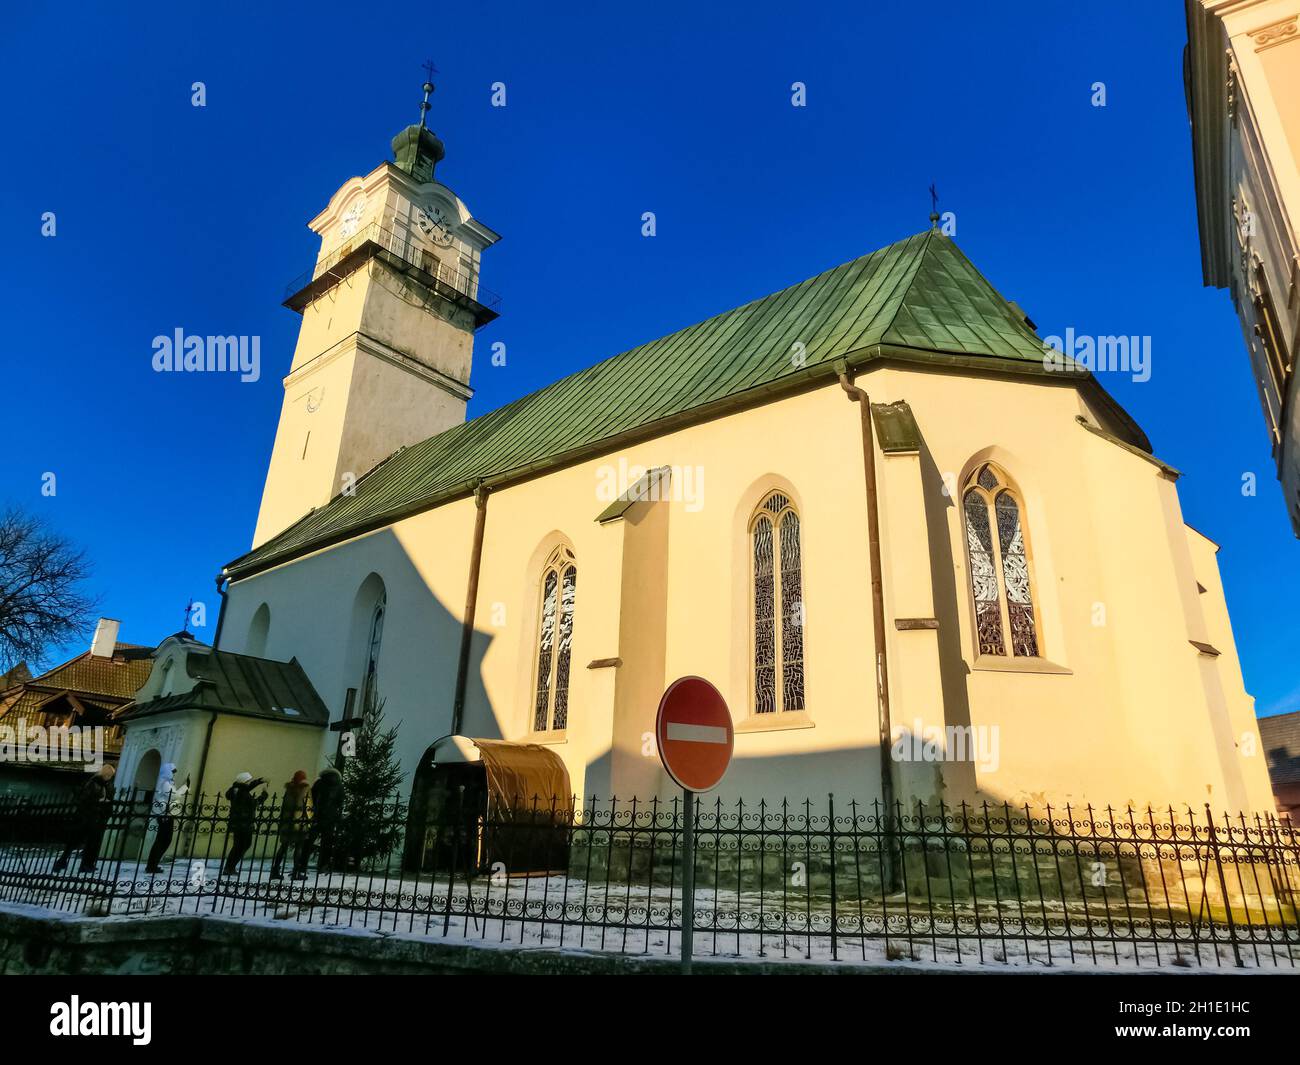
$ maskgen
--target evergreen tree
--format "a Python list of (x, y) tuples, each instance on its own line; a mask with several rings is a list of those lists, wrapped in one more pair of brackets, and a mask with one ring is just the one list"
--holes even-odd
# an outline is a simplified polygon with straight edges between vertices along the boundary
[(349, 756), (342, 752), (335, 758), (335, 767), (342, 775), (344, 786), (344, 809), (339, 828), (339, 858), (356, 862), (359, 868), (369, 859), (388, 856), (400, 843), (401, 833), (397, 793), (402, 774), (395, 750), (398, 725), (385, 729), (383, 725), (383, 700), (363, 710), (361, 726), (354, 735), (354, 752)]

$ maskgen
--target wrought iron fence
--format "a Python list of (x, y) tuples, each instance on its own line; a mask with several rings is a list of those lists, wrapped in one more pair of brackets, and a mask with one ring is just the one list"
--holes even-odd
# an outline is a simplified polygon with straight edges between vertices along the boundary
[[(1214, 817), (1210, 811), (1020, 810), (1006, 805), (893, 807), (828, 799), (819, 803), (697, 803), (694, 947), (700, 955), (872, 961), (906, 959), (994, 965), (1227, 966), (1295, 969), (1300, 952), (1300, 841), (1290, 821), (1266, 816)], [(415, 811), (399, 799), (350, 799), (337, 823), (324, 823), (309, 810), (286, 816), (272, 795), (247, 820), (233, 819), (226, 798), (205, 796), (167, 813), (143, 793), (124, 793), (89, 815), (68, 797), (0, 798), (0, 898), (89, 914), (189, 913), (278, 919), (503, 943), (669, 954), (678, 949), (681, 926), (682, 812), (678, 799), (475, 805), (463, 789), (436, 807)]]

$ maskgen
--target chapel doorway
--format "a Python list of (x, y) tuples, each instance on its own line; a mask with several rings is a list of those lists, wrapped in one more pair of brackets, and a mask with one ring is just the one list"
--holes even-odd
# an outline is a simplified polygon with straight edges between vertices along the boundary
[(133, 791), (145, 793), (147, 799), (155, 790), (161, 769), (161, 755), (158, 749), (150, 749), (142, 757), (137, 767), (131, 786)]

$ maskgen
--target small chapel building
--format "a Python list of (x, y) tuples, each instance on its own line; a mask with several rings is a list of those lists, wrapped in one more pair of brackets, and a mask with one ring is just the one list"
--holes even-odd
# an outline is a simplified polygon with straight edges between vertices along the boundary
[[(333, 721), (379, 703), (395, 725), (409, 787), (451, 736), (545, 747), (556, 755), (579, 797), (674, 795), (653, 746), (654, 713), (665, 686), (681, 675), (703, 676), (719, 688), (734, 715), (735, 753), (722, 798), (959, 801), (1273, 809), (1252, 699), (1244, 687), (1212, 540), (1183, 523), (1174, 468), (1154, 455), (1144, 432), (1086, 369), (1045, 354), (1035, 328), (937, 228), (918, 233), (775, 293), (600, 362), (467, 422), (474, 333), (498, 315), (497, 301), (478, 283), (482, 256), (498, 238), (435, 173), (445, 146), (422, 122), (394, 138), (395, 159), (345, 183), (309, 225), (321, 238), (319, 259), (285, 301), (302, 316), (252, 549), (224, 567), (217, 652), (298, 664)], [(289, 734), (319, 737), (319, 766), (330, 752), (331, 734), (321, 727)], [(256, 774), (256, 749), (236, 760)]]

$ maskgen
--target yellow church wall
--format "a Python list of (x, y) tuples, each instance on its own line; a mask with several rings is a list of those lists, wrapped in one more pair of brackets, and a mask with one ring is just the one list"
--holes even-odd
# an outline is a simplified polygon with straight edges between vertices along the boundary
[[(790, 761), (837, 763), (864, 794), (879, 777), (860, 756), (873, 733), (867, 715), (846, 705), (860, 700), (858, 678), (834, 660), (854, 661), (869, 618), (861, 470), (826, 461), (827, 454), (862, 454), (852, 411), (840, 393), (821, 390), (671, 434), (492, 494), (487, 520), (477, 615), (504, 619), (483, 659), (482, 688), (472, 685), (468, 727), (489, 715), (504, 738), (549, 741), (567, 762), (575, 790), (648, 796), (668, 790), (651, 737), (658, 700), (669, 680), (686, 673), (705, 676), (722, 690), (737, 722), (736, 760), (725, 786), (730, 793), (761, 797), (797, 783)], [(760, 500), (772, 487), (788, 490), (805, 515), (803, 552), (807, 627), (809, 711), (776, 732), (749, 713), (747, 524)], [(563, 736), (536, 737), (531, 726), (541, 564), (560, 539), (574, 547), (578, 568), (569, 727)], [(610, 502), (599, 491), (618, 470), (670, 467), (666, 501), (639, 504), (623, 519), (599, 526), (594, 519)], [(619, 666), (588, 670), (588, 662), (619, 657)]]
[(413, 378), (409, 360), (394, 352), (388, 358), (359, 356), (354, 353), (348, 358), (352, 364), (346, 424), (342, 429), (340, 452), (347, 460), (333, 475), (333, 488), (336, 493), (387, 458), (394, 425), (401, 425), (411, 442), (426, 439), (446, 427), (464, 421), (465, 396), (429, 383), (426, 377)]
[(371, 283), (369, 273), (363, 270), (352, 274), (305, 306), (302, 312), (300, 330), (290, 369), (290, 376), (327, 355), (336, 344), (351, 334), (362, 319)]
[[(549, 743), (565, 762), (577, 794), (672, 796), (650, 737), (658, 697), (671, 678), (704, 675), (723, 691), (737, 728), (734, 762), (720, 798), (873, 800), (881, 787), (859, 410), (832, 384), (633, 445), (491, 493), (488, 505), (463, 735)], [(1216, 573), (1199, 594), (1195, 582), (1213, 562), (1183, 528), (1175, 485), (1153, 464), (1076, 424), (1077, 414), (1110, 425), (1070, 384), (880, 366), (858, 378), (876, 402), (908, 401), (924, 439), (919, 454), (879, 456), (887, 639), (894, 734), (935, 726), (969, 729), (989, 757), (893, 765), (901, 797), (1027, 803), (1272, 805), (1266, 789), (1244, 777), (1234, 740), (1252, 727)], [(272, 610), (268, 657), (298, 657), (336, 718), (345, 689), (359, 684), (354, 599), (370, 573), (379, 573), (389, 594), (379, 681), (409, 779), (427, 745), (449, 730), (474, 515), (473, 500), (463, 499), (232, 585), (221, 647), (240, 651), (253, 613), (264, 600)], [(976, 660), (960, 484), (985, 461), (997, 462), (1022, 493), (1043, 660)], [(772, 488), (788, 494), (801, 513), (807, 712), (788, 716), (751, 713), (749, 519)], [(535, 734), (532, 721), (542, 566), (561, 542), (575, 553), (578, 571), (568, 723), (563, 733)], [(664, 501), (636, 503), (622, 519), (598, 525), (611, 474), (663, 466), (673, 470)], [(1198, 652), (1192, 638), (1220, 647), (1218, 660)], [(897, 619), (938, 623), (899, 631)]]
[(176, 766), (175, 782), (179, 785), (189, 782), (192, 802), (201, 789), (210, 799), (222, 795), (242, 770), (267, 779), (271, 791), (278, 795), (296, 770), (305, 769), (313, 778), (329, 753), (325, 737), (334, 735), (314, 727), (292, 725), (236, 715), (218, 714), (212, 727), (211, 742), (207, 742), (211, 712), (189, 709), (150, 716), (130, 723), (117, 785), (124, 788), (139, 787), (152, 791), (157, 779), (138, 780), (136, 770), (150, 751), (159, 751), (159, 763), (170, 762)]
[[(467, 312), (445, 307), (442, 302), (422, 294), (421, 288), (382, 265), (372, 262), (367, 271), (363, 272), (366, 295), (365, 316), (360, 326), (367, 335), (458, 381), (465, 382), (469, 377), (472, 346), (472, 319)], [(439, 250), (439, 256), (452, 269), (458, 268), (457, 256), (449, 250)], [(430, 317), (453, 321), (458, 328), (430, 328)], [(408, 309), (413, 305), (423, 307), (428, 313), (411, 313)]]
[[(219, 647), (238, 652), (245, 651), (253, 615), (266, 602), (271, 615), (264, 657), (284, 660), (297, 657), (335, 721), (342, 716), (347, 688), (360, 688), (372, 601), (367, 597), (380, 580), (386, 597), (387, 613), (378, 666), (379, 690), (389, 720), (399, 724), (403, 765), (410, 774), (428, 745), (449, 730), (474, 518), (473, 501), (459, 500), (392, 526), (231, 585)], [(492, 639), (485, 632), (475, 643), (474, 667)]]
[[(622, 530), (597, 527), (594, 519), (604, 506), (596, 503), (593, 470), (587, 464), (489, 495), (476, 612), (475, 656), (468, 682), (464, 735), (552, 744), (568, 765), (574, 792), (586, 792), (585, 769), (609, 757), (613, 690), (610, 677), (586, 667), (592, 660), (618, 655), (619, 599), (611, 591), (618, 588)], [(577, 577), (569, 695), (569, 726), (540, 735), (532, 728), (537, 635), (539, 631), (542, 570), (551, 553), (562, 544), (570, 548), (576, 557)]]
[(1197, 583), (1204, 591), (1199, 592), (1209, 644), (1221, 653), (1214, 661), (1228, 704), (1234, 742), (1233, 757), (1242, 774), (1249, 810), (1260, 812), (1269, 811), (1274, 800), (1267, 765), (1267, 753), (1263, 748), (1256, 715), (1254, 698), (1246, 691), (1217, 560), (1218, 544), (1188, 525), (1186, 532)]
[[(291, 726), (250, 717), (223, 714), (218, 716), (203, 774), (203, 789), (208, 795), (223, 794), (238, 773), (246, 771), (266, 779), (268, 793), (276, 798), (282, 795), (283, 787), (297, 770), (305, 770), (313, 781), (330, 751), (326, 749), (334, 734), (309, 726)], [(193, 782), (198, 786), (197, 772)]]
[(323, 505), (342, 488), (337, 482), (338, 443), (344, 431), (350, 385), (354, 373), (355, 349), (340, 341), (336, 349), (321, 355), (308, 368), (291, 374), (286, 380), (282, 408), (267, 475), (267, 482), (252, 543), (256, 546), (271, 538), (315, 507)]
[[(963, 730), (987, 751), (985, 759), (962, 758), (942, 765), (942, 797), (948, 801), (1030, 803), (1078, 801), (1088, 793), (1112, 800), (1131, 767), (1097, 768), (1126, 725), (1114, 708), (1107, 670), (1088, 669), (1089, 658), (1104, 653), (1088, 631), (1087, 600), (1078, 595), (1101, 566), (1086, 532), (1093, 517), (1079, 496), (1075, 473), (1086, 433), (1073, 422), (1080, 405), (1073, 388), (995, 378), (884, 371), (868, 380), (874, 398), (881, 402), (905, 399), (912, 408), (925, 443), (922, 454), (926, 520), (916, 517), (915, 539), (928, 538), (943, 687), (941, 705), (895, 700), (894, 725), (914, 732), (917, 718), (926, 729), (937, 722)], [(1041, 662), (977, 657), (961, 498), (966, 484), (987, 460), (1001, 466), (1020, 494), (1039, 629)], [(916, 634), (896, 631), (886, 634), (895, 648)], [(897, 517), (886, 527), (886, 551), (896, 553), (889, 532), (898, 528)], [(887, 565), (886, 596), (892, 575), (897, 567)]]
[[(946, 535), (932, 536), (931, 563), (942, 653), (947, 723), (996, 730), (997, 768), (976, 769), (974, 794), (968, 766), (944, 766), (948, 796), (1027, 803), (1164, 803), (1228, 801), (1215, 729), (1223, 730), (1225, 710), (1206, 693), (1182, 600), (1195, 586), (1173, 486), (1154, 465), (1076, 425), (1077, 413), (1101, 421), (1072, 387), (999, 378), (881, 369), (864, 381), (877, 402), (906, 399), (915, 413), (928, 455), (929, 499), (939, 496)], [(986, 459), (1002, 465), (1022, 494), (1044, 662), (1018, 672), (1016, 660), (976, 661), (962, 515), (952, 496)], [(894, 725), (908, 725), (910, 714), (935, 712), (898, 699), (894, 708)], [(887, 615), (898, 616), (889, 603), (890, 588), (908, 568), (886, 562)], [(892, 653), (915, 633), (888, 631)], [(898, 523), (885, 522), (885, 557), (899, 550), (889, 540)], [(881, 471), (891, 478), (893, 459), (882, 459)]]

